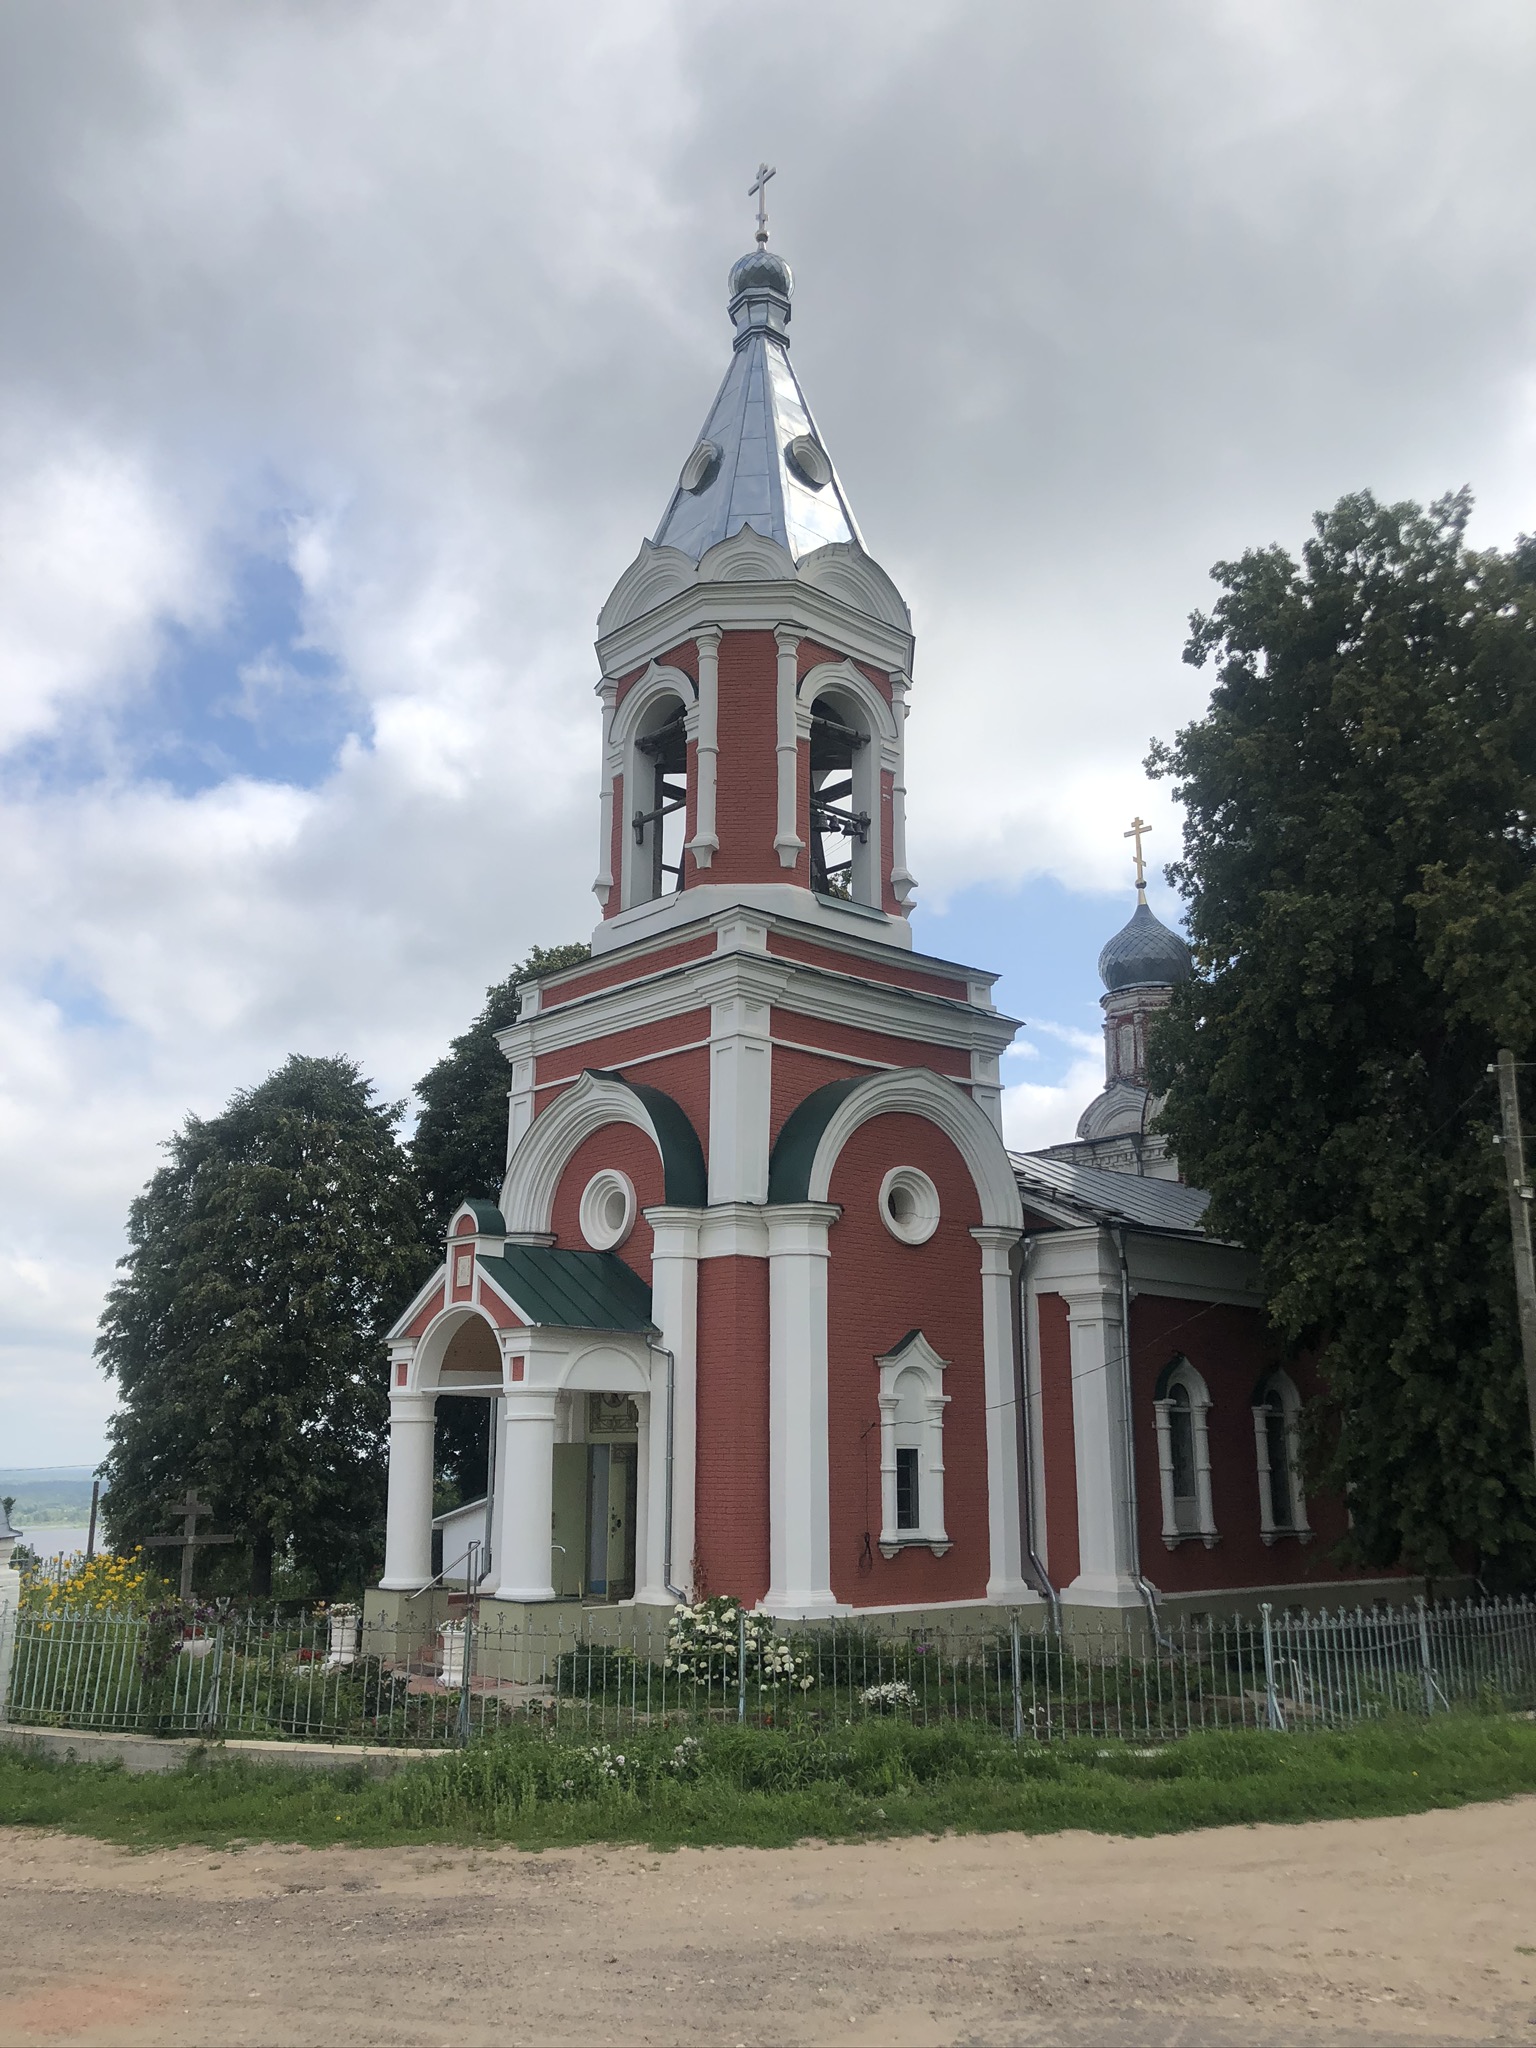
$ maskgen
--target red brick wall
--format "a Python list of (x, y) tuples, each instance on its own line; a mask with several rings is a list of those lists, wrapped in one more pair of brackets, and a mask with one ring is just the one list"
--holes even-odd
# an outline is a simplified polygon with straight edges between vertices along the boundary
[(787, 1007), (775, 1007), (771, 1013), (771, 1028), (774, 1038), (784, 1037), (856, 1059), (898, 1067), (926, 1067), (968, 1084), (970, 1079), (970, 1054), (959, 1048), (937, 1045), (885, 1033), (804, 1016)]
[[(1346, 1530), (1344, 1502), (1332, 1496), (1309, 1496), (1307, 1512), (1315, 1533), (1308, 1546), (1283, 1535), (1270, 1547), (1262, 1542), (1251, 1394), (1259, 1376), (1280, 1358), (1257, 1310), (1139, 1293), (1132, 1303), (1132, 1371), (1136, 1402), (1137, 1489), (1143, 1571), (1156, 1587), (1169, 1593), (1260, 1585), (1293, 1585), (1381, 1576), (1343, 1566), (1329, 1554)], [(1221, 1541), (1209, 1552), (1199, 1540), (1187, 1540), (1168, 1552), (1162, 1536), (1161, 1492), (1152, 1404), (1156, 1381), (1175, 1355), (1186, 1356), (1205, 1381), (1213, 1404), (1207, 1417), (1214, 1517)], [(1304, 1401), (1319, 1389), (1315, 1368), (1307, 1361), (1285, 1366)]]
[[(634, 1186), (640, 1212), (663, 1201), (663, 1170), (658, 1150), (648, 1136), (630, 1124), (613, 1123), (590, 1135), (575, 1149), (562, 1172), (556, 1191), (551, 1224), (559, 1246), (575, 1250), (590, 1250), (580, 1229), (579, 1210), (581, 1196), (594, 1173), (608, 1166), (626, 1173)], [(641, 1212), (627, 1241), (616, 1249), (619, 1256), (649, 1283), (652, 1277), (653, 1231)]]
[(546, 1013), (580, 998), (661, 972), (667, 968), (704, 958), (716, 951), (716, 941), (713, 932), (635, 953), (626, 953), (600, 967), (568, 971), (566, 975), (547, 984), (541, 1004), (541, 1013)]
[[(847, 1142), (833, 1173), (829, 1198), (844, 1208), (832, 1230), (829, 1278), (829, 1435), (832, 1585), (839, 1598), (862, 1608), (984, 1597), (989, 1571), (984, 1371), (979, 1248), (968, 1233), (980, 1220), (980, 1206), (969, 1172), (950, 1139), (920, 1117), (895, 1113), (870, 1120)], [(881, 1523), (878, 1373), (874, 1360), (915, 1326), (947, 1361), (944, 1437), (946, 1528), (954, 1547), (942, 1559), (921, 1548), (885, 1560), (877, 1549)], [(879, 1216), (877, 1197), (884, 1172), (898, 1164), (914, 1164), (930, 1175), (939, 1190), (942, 1221), (927, 1245), (909, 1247), (890, 1236)]]
[(783, 869), (774, 848), (777, 812), (776, 726), (777, 648), (772, 632), (726, 632), (720, 646), (716, 831), (720, 842), (707, 878), (713, 883), (808, 881), (807, 855), (802, 854), (795, 870)]
[(769, 1414), (768, 1265), (766, 1259), (728, 1257), (701, 1260), (698, 1271), (698, 1325), (695, 1585), (700, 1597), (726, 1593), (755, 1604), (769, 1585)]
[(817, 944), (777, 930), (768, 933), (767, 944), (770, 954), (843, 973), (869, 983), (883, 983), (963, 1001), (967, 1000), (967, 985), (963, 980), (904, 965), (897, 957), (888, 961), (839, 951), (832, 944)]
[[(541, 1077), (538, 1095), (538, 1113), (545, 1113), (586, 1066), (614, 1068), (641, 1085), (652, 1086), (673, 1097), (691, 1120), (707, 1159), (709, 1131), (709, 1075), (707, 1046), (700, 1045), (671, 1057), (649, 1058), (629, 1069), (622, 1054), (642, 1052), (645, 1033), (637, 1032), (598, 1041), (577, 1050), (581, 1064), (553, 1086)], [(704, 1031), (708, 1030), (708, 1013), (704, 1013)], [(542, 1077), (543, 1060), (539, 1062)]]
[(1077, 1577), (1080, 1567), (1078, 1512), (1072, 1396), (1069, 1311), (1066, 1299), (1055, 1293), (1042, 1293), (1038, 1298), (1041, 1451), (1045, 1477), (1046, 1562), (1052, 1583), (1061, 1591)]

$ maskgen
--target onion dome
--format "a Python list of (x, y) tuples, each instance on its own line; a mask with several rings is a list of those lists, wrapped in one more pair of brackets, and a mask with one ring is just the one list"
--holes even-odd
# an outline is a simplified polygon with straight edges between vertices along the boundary
[(792, 297), (793, 278), (790, 266), (780, 255), (760, 246), (737, 260), (729, 273), (728, 290), (731, 301), (748, 292), (771, 292), (787, 301)]
[(1158, 919), (1142, 896), (1130, 921), (1106, 943), (1099, 956), (1098, 971), (1105, 989), (1111, 993), (1136, 986), (1172, 987), (1193, 977), (1192, 953), (1186, 942)]

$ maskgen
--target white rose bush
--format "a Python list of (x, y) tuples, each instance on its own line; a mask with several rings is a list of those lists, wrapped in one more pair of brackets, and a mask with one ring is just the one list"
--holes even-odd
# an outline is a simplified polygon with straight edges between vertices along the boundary
[(806, 1693), (816, 1684), (810, 1658), (789, 1640), (776, 1635), (770, 1618), (745, 1612), (739, 1599), (723, 1595), (690, 1604), (678, 1603), (670, 1620), (664, 1667), (680, 1685), (700, 1692), (718, 1688), (722, 1693), (738, 1691), (743, 1676), (748, 1687), (780, 1694)]

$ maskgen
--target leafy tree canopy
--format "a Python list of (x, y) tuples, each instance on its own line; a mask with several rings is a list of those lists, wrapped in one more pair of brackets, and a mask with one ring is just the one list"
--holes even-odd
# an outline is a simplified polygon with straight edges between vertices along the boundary
[(412, 1162), (427, 1201), (434, 1229), (441, 1231), (455, 1208), (467, 1198), (497, 1199), (505, 1173), (510, 1071), (495, 1036), (517, 1020), (521, 989), (530, 982), (579, 964), (591, 956), (588, 945), (573, 943), (546, 949), (538, 946), (503, 981), (489, 988), (481, 1011), (466, 1031), (451, 1041), (449, 1050), (416, 1085), (423, 1107), (411, 1147)]
[(251, 1551), (253, 1592), (270, 1591), (273, 1555), (286, 1544), (326, 1591), (361, 1581), (373, 1565), (384, 1505), (387, 1378), (382, 1336), (428, 1262), (419, 1196), (395, 1136), (403, 1106), (376, 1103), (369, 1084), (349, 1059), (294, 1057), (259, 1086), (236, 1094), (222, 1116), (189, 1120), (168, 1143), (169, 1158), (131, 1208), (128, 1252), (103, 1314), (96, 1354), (121, 1395), (105, 1466), (111, 1535), (119, 1547), (171, 1528), (170, 1504), (190, 1482), (214, 1508), (219, 1529), (241, 1535)]
[(1521, 1572), (1536, 1555), (1536, 1489), (1524, 1405), (1490, 1062), (1501, 1043), (1536, 1058), (1536, 542), (1521, 539), (1509, 553), (1469, 550), (1465, 492), (1424, 508), (1352, 494), (1319, 518), (1299, 563), (1275, 546), (1214, 568), (1223, 593), (1209, 616), (1195, 615), (1185, 660), (1217, 666), (1209, 714), (1152, 751), (1150, 772), (1173, 777), (1186, 813), (1184, 856), (1169, 872), (1185, 897), (1200, 977), (1179, 992), (1152, 1049), (1155, 1085), (1171, 1090), (1162, 1121), (1189, 1179), (1213, 1191), (1210, 1224), (1260, 1252), (1271, 1318), (1297, 1348), (1323, 1346), (1329, 1402), (1311, 1446), (1319, 1479), (1349, 1493), (1352, 1553), (1368, 1563)]

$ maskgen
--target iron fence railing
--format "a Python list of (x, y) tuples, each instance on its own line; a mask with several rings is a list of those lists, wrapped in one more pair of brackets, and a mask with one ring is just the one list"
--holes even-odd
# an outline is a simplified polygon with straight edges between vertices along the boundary
[(1461, 1705), (1536, 1708), (1536, 1601), (1525, 1599), (1237, 1617), (1179, 1623), (1157, 1634), (1069, 1625), (1065, 1633), (1042, 1630), (1022, 1615), (990, 1633), (967, 1633), (959, 1614), (917, 1627), (909, 1615), (862, 1616), (805, 1626), (773, 1624), (717, 1601), (706, 1618), (610, 1608), (556, 1608), (530, 1622), (437, 1593), (413, 1612), (345, 1606), (323, 1611), (199, 1609), (200, 1620), (32, 1605), (0, 1620), (11, 1671), (0, 1717), (20, 1726), (438, 1748), (519, 1726), (606, 1737), (640, 1726), (735, 1721), (782, 1728), (891, 1716), (922, 1724), (977, 1723), (1022, 1740), (1090, 1736), (1157, 1742), (1203, 1729), (1343, 1727), (1393, 1713), (1431, 1714)]

